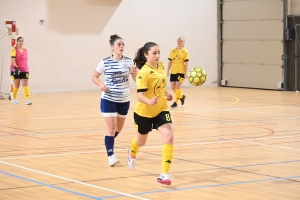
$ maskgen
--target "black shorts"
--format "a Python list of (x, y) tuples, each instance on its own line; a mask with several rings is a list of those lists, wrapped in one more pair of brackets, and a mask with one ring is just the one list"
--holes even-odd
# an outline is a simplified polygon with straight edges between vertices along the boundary
[(170, 77), (170, 82), (178, 82), (176, 81), (180, 82), (183, 82), (184, 80), (184, 76), (186, 75), (182, 73), (179, 73), (175, 74), (171, 74)]
[(20, 74), (18, 75), (14, 75), (14, 72), (11, 72), (11, 76), (12, 80), (17, 79), (29, 79), (29, 72), (20, 72)]
[(172, 123), (170, 111), (164, 111), (160, 113), (160, 114), (153, 118), (149, 118), (145, 117), (139, 115), (134, 112), (134, 120), (135, 126), (138, 132), (143, 135), (148, 134), (153, 129), (157, 129), (161, 126), (168, 123)]

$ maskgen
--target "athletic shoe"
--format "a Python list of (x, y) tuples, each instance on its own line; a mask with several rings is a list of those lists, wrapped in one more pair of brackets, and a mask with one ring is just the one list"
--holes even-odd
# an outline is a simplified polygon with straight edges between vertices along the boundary
[(171, 108), (176, 108), (177, 107), (177, 103), (175, 101), (171, 106)]
[(179, 100), (181, 101), (181, 105), (185, 105), (184, 104), (186, 97), (184, 94), (183, 97)]
[(135, 170), (135, 166), (136, 162), (135, 163), (135, 158), (132, 158), (130, 154), (131, 149), (129, 147), (128, 152), (128, 166), (131, 170)]
[(10, 93), (9, 96), (9, 100), (12, 100), (12, 97)]
[(119, 163), (121, 161), (117, 159), (114, 154), (108, 157), (108, 164), (109, 166), (113, 166)]
[(12, 102), (14, 104), (18, 104), (18, 100), (16, 99), (12, 99), (11, 103)]
[(26, 100), (26, 103), (24, 104), (28, 105), (32, 105), (32, 102), (30, 100)]
[(170, 174), (164, 173), (162, 175), (161, 173), (157, 179), (157, 182), (162, 183), (160, 184), (171, 185), (171, 183), (173, 179), (173, 178)]

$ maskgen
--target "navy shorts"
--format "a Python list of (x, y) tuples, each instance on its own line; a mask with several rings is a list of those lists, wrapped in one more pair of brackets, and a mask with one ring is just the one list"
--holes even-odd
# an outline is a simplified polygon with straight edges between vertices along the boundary
[(102, 113), (104, 117), (125, 117), (127, 116), (130, 105), (130, 101), (126, 102), (115, 102), (104, 99), (101, 98), (100, 106), (101, 110)]

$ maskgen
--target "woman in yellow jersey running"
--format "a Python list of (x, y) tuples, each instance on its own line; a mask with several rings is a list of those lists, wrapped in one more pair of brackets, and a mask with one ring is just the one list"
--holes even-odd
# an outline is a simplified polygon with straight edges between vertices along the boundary
[[(178, 100), (180, 100), (182, 105), (184, 105), (184, 102), (186, 97), (187, 96), (183, 95), (181, 87), (183, 83), (185, 78), (187, 78), (187, 71), (188, 67), (189, 55), (188, 51), (184, 48), (185, 39), (183, 37), (179, 37), (177, 41), (177, 47), (171, 50), (168, 60), (169, 60), (167, 72), (167, 76), (168, 76), (170, 75), (170, 81), (171, 88), (174, 92), (176, 96), (174, 103), (170, 106), (173, 108), (176, 108), (178, 104)], [(171, 76), (170, 74), (170, 70), (171, 68)]]
[(163, 63), (159, 62), (160, 54), (160, 49), (158, 45), (152, 42), (148, 42), (142, 47), (138, 51), (134, 60), (134, 62), (140, 70), (136, 76), (137, 92), (137, 103), (134, 110), (134, 121), (137, 132), (136, 137), (131, 142), (130, 148), (128, 152), (128, 165), (130, 169), (135, 169), (135, 161), (136, 155), (140, 147), (146, 143), (149, 132), (153, 129), (157, 129), (161, 135), (164, 143), (162, 153), (162, 171), (157, 180), (160, 183), (170, 185), (171, 183), (172, 177), (168, 174), (173, 156), (173, 129), (171, 117), (168, 107), (167, 100), (172, 100), (172, 95), (166, 92), (167, 77), (165, 71), (165, 67)]

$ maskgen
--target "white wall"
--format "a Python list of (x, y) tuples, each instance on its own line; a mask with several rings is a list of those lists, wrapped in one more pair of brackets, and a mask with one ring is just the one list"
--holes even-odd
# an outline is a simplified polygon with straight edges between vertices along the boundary
[[(110, 34), (119, 34), (125, 41), (126, 45), (124, 55), (133, 58), (137, 49), (149, 41), (156, 42), (161, 48), (161, 61), (167, 65), (169, 51), (176, 46), (176, 41), (179, 36), (183, 36), (186, 40), (185, 48), (190, 52), (189, 68), (199, 66), (206, 70), (208, 79), (204, 86), (216, 86), (217, 72), (217, 0), (211, 0), (85, 0), (0, 0), (0, 21), (15, 20), (19, 29), (19, 36), (24, 37), (25, 42), (24, 46), (28, 49), (30, 70), (30, 86), (33, 93), (94, 90), (98, 88), (91, 82), (91, 76), (96, 66), (100, 60), (110, 55), (111, 51), (108, 42)], [(39, 24), (39, 20), (45, 20), (43, 25)], [(187, 79), (183, 86), (189, 86)], [(134, 81), (130, 87), (135, 88)]]

